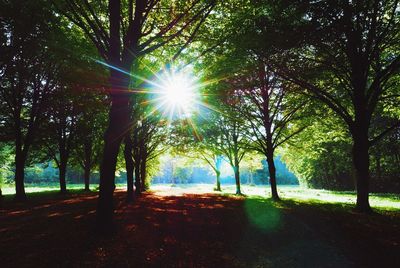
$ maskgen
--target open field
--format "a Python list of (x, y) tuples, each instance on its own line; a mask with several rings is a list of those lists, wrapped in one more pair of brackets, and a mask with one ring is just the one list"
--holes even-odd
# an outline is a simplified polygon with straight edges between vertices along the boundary
[[(281, 185), (277, 187), (280, 195), (283, 199), (290, 199), (296, 201), (304, 201), (317, 204), (318, 203), (324, 203), (341, 204), (345, 206), (355, 204), (356, 197), (355, 192), (344, 192), (313, 189), (309, 189), (298, 186), (293, 186)], [(189, 184), (185, 185), (158, 184), (151, 186), (151, 189), (160, 192), (158, 193), (164, 192), (167, 194), (179, 195), (187, 193), (200, 194), (209, 193), (213, 193), (213, 189), (214, 185), (208, 184)], [(400, 195), (396, 194), (370, 193), (370, 202), (372, 207), (381, 210), (400, 210)], [(242, 185), (242, 191), (246, 196), (253, 197), (269, 197), (270, 195), (269, 185), (258, 185), (256, 186)], [(30, 186), (26, 187), (26, 191), (30, 193), (46, 191), (57, 191), (60, 187), (56, 184), (49, 186)], [(223, 194), (235, 194), (235, 185), (222, 185)], [(73, 190), (84, 189), (84, 184), (68, 184), (68, 189)], [(13, 187), (6, 187), (2, 189), (4, 194), (7, 195), (14, 194), (15, 191)], [(117, 189), (124, 189), (126, 186), (122, 184), (117, 185)], [(91, 185), (91, 189), (97, 189), (99, 185)]]
[[(261, 187), (244, 187), (248, 197), (240, 197), (228, 194), (233, 188), (225, 186), (225, 194), (210, 193), (210, 185), (200, 185), (189, 187), (173, 187), (165, 185), (158, 185), (131, 204), (125, 203), (125, 192), (121, 190), (116, 191), (116, 232), (110, 236), (102, 236), (95, 232), (96, 192), (86, 193), (75, 190), (64, 196), (54, 192), (31, 193), (29, 203), (17, 204), (8, 199), (0, 210), (0, 258), (4, 267), (179, 267), (397, 267), (400, 263), (400, 213), (393, 211), (380, 211), (371, 215), (354, 213), (350, 206), (306, 201), (299, 198), (295, 200), (286, 199), (279, 204), (258, 196), (263, 193)], [(295, 195), (301, 189), (286, 187), (282, 193)], [(23, 259), (19, 256), (21, 251), (26, 252)]]

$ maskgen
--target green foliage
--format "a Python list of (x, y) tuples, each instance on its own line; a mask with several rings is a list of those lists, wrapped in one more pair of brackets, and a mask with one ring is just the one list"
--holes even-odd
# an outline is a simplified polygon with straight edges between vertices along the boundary
[(339, 120), (334, 117), (328, 117), (329, 113), (325, 110), (325, 120), (310, 122), (311, 125), (281, 149), (280, 153), (290, 169), (294, 172), (299, 179), (301, 184), (313, 188), (338, 189), (347, 190), (354, 189), (354, 184), (351, 172), (351, 147), (350, 138), (344, 127)]
[(9, 144), (4, 143), (0, 143), (0, 189), (4, 184), (9, 183), (9, 181), (13, 174), (13, 171), (12, 169), (14, 158), (12, 145), (11, 147)]
[[(354, 190), (354, 171), (351, 163), (352, 159), (351, 149), (352, 145), (350, 136), (342, 122), (336, 118), (330, 113), (322, 109), (316, 114), (324, 113), (324, 120), (318, 120), (310, 121), (310, 126), (303, 132), (296, 137), (279, 151), (288, 166), (299, 178), (302, 185), (314, 188), (319, 188), (335, 190)], [(399, 192), (398, 174), (400, 149), (398, 137), (398, 130), (395, 130), (386, 136), (370, 150), (370, 157), (371, 165), (370, 169), (372, 177), (371, 184), (371, 191), (378, 192)], [(315, 105), (316, 110), (320, 109)]]

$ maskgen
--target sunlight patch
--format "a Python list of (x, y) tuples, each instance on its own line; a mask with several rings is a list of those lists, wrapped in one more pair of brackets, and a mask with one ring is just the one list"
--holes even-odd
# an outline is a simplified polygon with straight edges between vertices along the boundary
[(281, 221), (281, 217), (280, 212), (276, 207), (271, 204), (266, 202), (262, 202), (258, 200), (250, 199), (246, 199), (244, 205), (246, 214), (250, 223), (254, 226), (260, 230), (264, 232), (270, 232), (276, 230), (280, 225)]

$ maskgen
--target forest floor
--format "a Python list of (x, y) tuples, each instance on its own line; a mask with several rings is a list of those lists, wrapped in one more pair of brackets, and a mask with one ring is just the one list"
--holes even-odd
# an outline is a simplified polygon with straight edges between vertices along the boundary
[(125, 192), (119, 190), (115, 193), (116, 207), (116, 232), (109, 236), (100, 236), (95, 230), (95, 210), (97, 193), (88, 193), (72, 191), (66, 197), (53, 192), (30, 194), (28, 203), (16, 204), (7, 199), (0, 211), (0, 267), (199, 267), (400, 267), (400, 211), (379, 211), (370, 215), (359, 214), (352, 211), (350, 206), (333, 204), (311, 203), (306, 201), (286, 199), (278, 203), (257, 196), (243, 197), (213, 193), (190, 193), (190, 191), (173, 191), (167, 188), (156, 188), (153, 192), (147, 193), (129, 205), (125, 201)]

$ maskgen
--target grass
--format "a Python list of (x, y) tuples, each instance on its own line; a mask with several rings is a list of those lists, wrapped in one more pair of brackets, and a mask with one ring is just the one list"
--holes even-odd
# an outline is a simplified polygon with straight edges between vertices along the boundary
[[(26, 185), (25, 189), (26, 193), (33, 193), (42, 192), (53, 191), (57, 191), (60, 189), (59, 184), (53, 183), (55, 184), (51, 184), (45, 185), (46, 184), (40, 185), (34, 184), (30, 185)], [(4, 195), (11, 195), (15, 194), (15, 190), (14, 186), (10, 185), (6, 185), (8, 186), (2, 187), (2, 191)], [(68, 190), (75, 190), (84, 189), (84, 185), (82, 184), (70, 184), (68, 185), (67, 186)], [(97, 188), (97, 185), (93, 185), (92, 187), (94, 190), (96, 186)]]
[[(355, 192), (344, 191), (346, 192), (313, 189), (309, 189), (298, 186), (281, 185), (277, 188), (282, 199), (290, 200), (298, 202), (305, 202), (316, 205), (321, 203), (336, 204), (344, 206), (350, 206), (355, 204), (356, 198)], [(186, 193), (192, 193), (196, 194), (209, 193), (213, 192), (214, 185), (210, 184), (159, 184), (155, 184), (150, 188), (164, 195), (182, 195)], [(400, 210), (400, 194), (370, 193), (370, 203), (372, 207), (379, 210), (396, 211)], [(255, 185), (257, 186), (241, 185), (242, 192), (247, 196), (254, 198), (264, 198), (270, 196), (270, 190), (268, 185)], [(53, 184), (49, 185), (26, 185), (26, 193), (51, 192), (57, 192), (59, 188), (59, 184)], [(237, 191), (235, 185), (222, 185), (222, 194), (233, 194)], [(84, 188), (84, 184), (70, 184), (66, 187), (73, 192)], [(2, 188), (3, 195), (11, 195), (15, 193), (13, 186), (7, 186)], [(98, 184), (93, 184), (90, 189), (98, 190)], [(116, 187), (122, 189), (126, 187), (124, 184), (118, 184)]]
[[(318, 204), (325, 203), (342, 205), (347, 206), (354, 205), (356, 200), (356, 196), (355, 192), (348, 192), (332, 191), (316, 189), (309, 189), (298, 186), (287, 185), (278, 186), (278, 191), (282, 199), (287, 199), (299, 202), (304, 202), (314, 204)], [(160, 184), (158, 185), (153, 185), (151, 189), (156, 190), (167, 195), (181, 195), (185, 193), (192, 193), (197, 194), (213, 192), (214, 185), (206, 184), (176, 185)], [(370, 203), (372, 207), (381, 210), (395, 211), (400, 210), (400, 194), (370, 193)], [(241, 187), (242, 193), (251, 198), (261, 198), (270, 197), (270, 189), (268, 185), (255, 185), (257, 186), (242, 185)], [(236, 190), (236, 185), (222, 185), (222, 194), (235, 194)]]
[[(124, 189), (114, 193), (116, 232), (111, 236), (100, 236), (94, 231), (97, 196), (96, 192), (87, 193), (80, 190), (70, 190), (67, 195), (58, 194), (58, 190), (29, 193), (29, 202), (24, 203), (6, 202), (0, 210), (0, 257), (3, 267), (147, 267), (398, 267), (400, 247), (400, 213), (388, 211), (365, 215), (353, 212), (346, 198), (343, 203), (338, 203), (335, 198), (354, 194), (302, 189), (298, 187), (279, 187), (283, 201), (278, 203), (267, 197), (267, 186), (243, 186), (243, 191), (248, 197), (234, 195), (235, 185), (223, 185), (222, 195), (213, 191), (213, 184), (193, 185), (153, 185), (151, 193), (145, 193), (133, 203), (126, 203)], [(380, 197), (396, 201), (396, 195)], [(21, 259), (21, 249), (29, 253)], [(11, 199), (13, 195), (7, 195), (6, 199)]]

